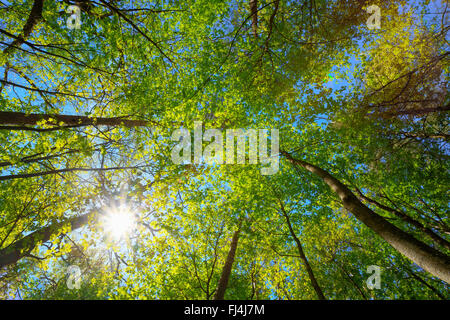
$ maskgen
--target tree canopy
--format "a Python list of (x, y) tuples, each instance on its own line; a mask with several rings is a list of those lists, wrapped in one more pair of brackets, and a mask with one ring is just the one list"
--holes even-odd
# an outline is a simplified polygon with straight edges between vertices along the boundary
[[(450, 298), (449, 141), (449, 2), (445, 0), (307, 0), (241, 1), (201, 0), (133, 1), (121, 0), (4, 0), (0, 2), (0, 298), (7, 299), (446, 299)], [(191, 160), (181, 163), (173, 160), (181, 152)]]

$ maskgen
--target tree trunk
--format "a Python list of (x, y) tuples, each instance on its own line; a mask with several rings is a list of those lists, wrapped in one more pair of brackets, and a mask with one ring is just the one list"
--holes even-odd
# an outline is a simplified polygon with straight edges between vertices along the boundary
[(236, 250), (238, 245), (239, 235), (241, 226), (240, 222), (238, 229), (234, 233), (231, 242), (230, 247), (221, 275), (213, 300), (223, 300), (228, 283), (234, 261)]
[(295, 159), (288, 153), (282, 150), (281, 152), (292, 164), (300, 166), (318, 176), (338, 195), (342, 202), (344, 207), (358, 219), (380, 236), (399, 252), (425, 270), (444, 281), (450, 284), (450, 258), (446, 255), (418, 240), (389, 222), (366, 206), (350, 191), (350, 189), (326, 171), (316, 166), (301, 160)]
[(307, 271), (309, 278), (314, 289), (320, 301), (321, 300), (326, 300), (322, 290), (317, 281), (307, 258), (303, 250), (301, 243), (299, 239), (295, 233), (291, 224), (290, 219), (285, 209), (283, 204), (280, 199), (280, 202), (281, 210), (285, 218), (291, 235), (296, 243), (300, 257)]
[[(150, 122), (141, 120), (128, 120), (121, 117), (104, 118), (100, 117), (96, 118), (92, 117), (74, 115), (44, 114), (27, 114), (20, 112), (14, 112), (0, 111), (0, 125), (15, 125), (10, 127), (12, 129), (27, 130), (33, 128), (25, 127), (25, 125), (36, 125), (39, 121), (46, 120), (50, 123), (58, 128), (63, 128), (67, 126), (72, 127), (94, 125), (99, 125), (118, 126), (122, 125), (126, 127), (130, 127), (145, 126), (151, 123)], [(2, 126), (1, 129), (8, 129), (8, 126)], [(61, 122), (65, 124), (61, 127)]]
[(252, 31), (255, 38), (259, 37), (258, 36), (257, 32), (258, 24), (258, 4), (257, 0), (251, 0), (249, 1), (251, 16), (252, 14)]
[(17, 47), (21, 45), (24, 41), (31, 33), (35, 25), (42, 19), (42, 15), (43, 7), (44, 0), (35, 0), (32, 7), (31, 11), (25, 24), (23, 28), (22, 35), (18, 37), (9, 45), (4, 49), (3, 53), (7, 53), (13, 50)]
[(90, 213), (69, 219), (68, 221), (61, 223), (53, 224), (47, 227), (44, 227), (30, 234), (0, 250), (0, 268), (15, 263), (22, 258), (29, 255), (32, 250), (36, 247), (38, 243), (43, 243), (50, 240), (51, 236), (58, 233), (62, 226), (66, 224), (71, 224), (71, 230), (77, 229), (87, 224), (90, 218), (95, 216), (98, 212), (90, 212)]

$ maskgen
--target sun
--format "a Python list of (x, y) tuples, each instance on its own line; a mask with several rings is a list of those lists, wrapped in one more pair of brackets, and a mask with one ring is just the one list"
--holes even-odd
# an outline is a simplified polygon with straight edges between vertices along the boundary
[(135, 216), (134, 212), (124, 205), (108, 209), (105, 217), (104, 222), (105, 231), (109, 234), (114, 238), (118, 240), (128, 235), (132, 232), (136, 225)]

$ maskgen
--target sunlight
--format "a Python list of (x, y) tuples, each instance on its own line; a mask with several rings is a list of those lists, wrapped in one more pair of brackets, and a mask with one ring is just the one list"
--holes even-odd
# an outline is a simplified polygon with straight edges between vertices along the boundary
[(122, 206), (111, 208), (109, 209), (105, 218), (105, 231), (109, 234), (114, 238), (118, 240), (124, 237), (132, 232), (135, 226), (135, 217), (133, 212), (125, 205), (120, 205)]

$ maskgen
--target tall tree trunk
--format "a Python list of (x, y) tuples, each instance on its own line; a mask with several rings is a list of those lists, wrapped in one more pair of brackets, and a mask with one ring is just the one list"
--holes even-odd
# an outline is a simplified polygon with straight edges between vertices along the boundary
[(293, 229), (293, 228), (291, 224), (289, 216), (285, 210), (284, 206), (281, 200), (279, 200), (282, 213), (285, 218), (291, 235), (296, 243), (300, 257), (307, 271), (309, 278), (314, 289), (317, 295), (320, 300), (326, 300), (326, 299), (321, 288), (318, 283), (311, 267), (307, 258), (304, 252), (300, 241)]
[(95, 216), (98, 213), (94, 211), (77, 217), (72, 218), (67, 221), (61, 223), (53, 224), (35, 231), (19, 240), (16, 241), (4, 248), (0, 250), (0, 268), (15, 263), (22, 258), (29, 255), (32, 250), (36, 247), (38, 243), (42, 243), (50, 240), (51, 236), (58, 233), (62, 226), (69, 224), (71, 225), (71, 230), (77, 229), (87, 224), (90, 218)]
[(22, 31), (22, 35), (18, 36), (9, 46), (4, 49), (3, 53), (7, 53), (13, 50), (17, 47), (21, 45), (24, 41), (31, 33), (35, 25), (42, 19), (42, 15), (43, 7), (44, 0), (35, 0), (27, 20), (24, 26)]
[(257, 32), (258, 24), (258, 1), (256, 0), (251, 0), (249, 1), (251, 16), (252, 14), (252, 31), (255, 38), (259, 37), (258, 36)]
[(213, 300), (223, 300), (228, 283), (234, 261), (235, 255), (237, 249), (240, 231), (242, 222), (240, 222), (238, 228), (234, 233), (231, 241), (230, 248), (228, 253), (227, 258), (223, 267), (220, 279)]
[[(27, 125), (36, 125), (39, 121), (46, 120), (58, 128), (83, 126), (94, 125), (101, 125), (118, 126), (122, 125), (128, 127), (145, 126), (150, 124), (150, 122), (141, 120), (128, 120), (123, 117), (113, 117), (109, 118), (97, 117), (99, 118), (92, 117), (73, 115), (47, 114), (27, 114), (20, 112), (16, 112), (0, 111), (0, 125), (12, 125), (10, 129), (17, 129), (21, 130), (34, 129), (29, 127), (24, 127)], [(8, 126), (2, 126), (1, 129), (8, 129)], [(61, 122), (65, 124), (61, 127)], [(45, 131), (49, 129), (41, 129)]]
[(352, 193), (350, 189), (326, 171), (316, 166), (301, 160), (293, 158), (289, 153), (281, 150), (281, 154), (285, 156), (288, 161), (295, 165), (300, 166), (321, 178), (340, 198), (344, 207), (358, 219), (380, 236), (399, 252), (425, 270), (444, 281), (450, 284), (450, 257), (418, 240), (389, 222), (366, 206)]

